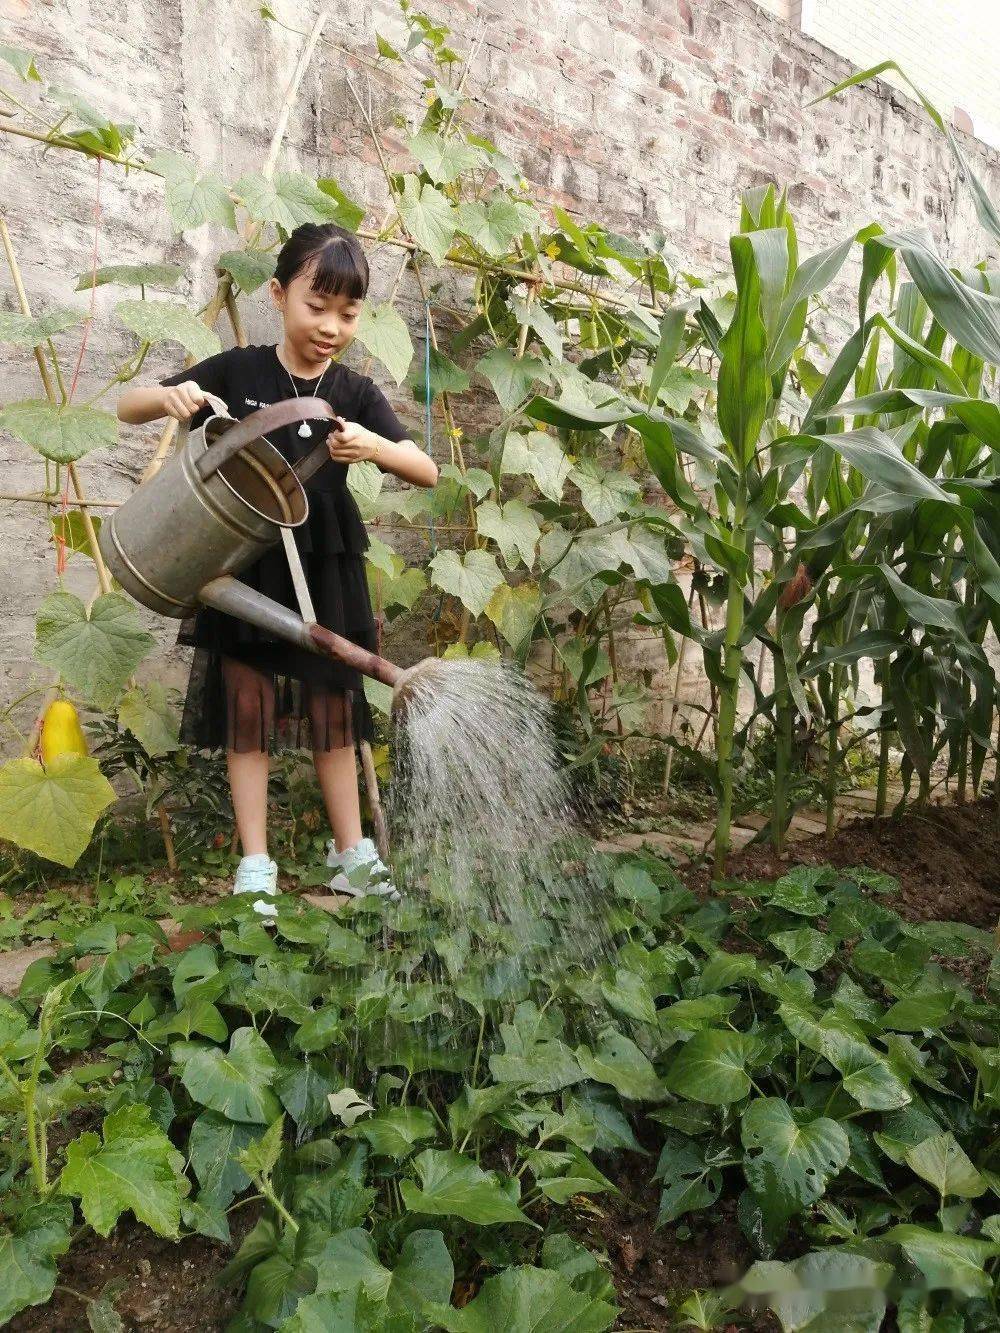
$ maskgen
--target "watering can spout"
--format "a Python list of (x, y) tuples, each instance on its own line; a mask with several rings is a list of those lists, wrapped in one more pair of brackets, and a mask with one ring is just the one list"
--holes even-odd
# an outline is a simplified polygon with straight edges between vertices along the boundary
[(409, 668), (403, 668), (316, 623), (308, 623), (291, 609), (228, 575), (211, 581), (201, 589), (200, 600), (206, 605), (254, 625), (266, 633), (321, 656), (331, 657), (390, 687), (393, 691), (392, 710), (396, 716), (402, 714), (415, 695), (418, 685), (433, 687), (435, 674), (447, 670), (447, 664), (435, 658), (425, 658)]
[(316, 623), (308, 623), (291, 609), (229, 576), (222, 576), (204, 585), (199, 594), (201, 602), (215, 609), (254, 625), (266, 633), (283, 639), (305, 650), (341, 661), (362, 673), (394, 688), (405, 673), (400, 667)]
[(208, 606), (253, 625), (264, 632), (280, 638), (308, 651), (315, 651), (307, 626), (301, 617), (288, 607), (263, 595), (230, 576), (221, 576), (205, 584), (201, 590), (199, 600)]

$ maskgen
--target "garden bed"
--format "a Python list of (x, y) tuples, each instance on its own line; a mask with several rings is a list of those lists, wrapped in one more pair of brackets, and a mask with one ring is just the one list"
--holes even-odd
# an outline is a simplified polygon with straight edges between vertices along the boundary
[[(173, 1243), (125, 1218), (107, 1241), (92, 1234), (76, 1243), (60, 1265), (59, 1287), (48, 1305), (26, 1310), (6, 1326), (14, 1333), (53, 1333), (86, 1328), (84, 1305), (75, 1293), (95, 1299), (104, 1289), (122, 1287), (113, 1304), (126, 1329), (154, 1333), (223, 1333), (240, 1310), (240, 1293), (217, 1283), (218, 1277), (233, 1255), (227, 1246), (194, 1236)], [(736, 1223), (733, 1204), (726, 1200), (718, 1216), (685, 1239), (654, 1227), (659, 1191), (649, 1183), (649, 1159), (635, 1157), (615, 1180), (624, 1195), (618, 1202), (600, 1203), (600, 1216), (575, 1209), (571, 1232), (592, 1251), (608, 1255), (622, 1310), (617, 1329), (668, 1329), (675, 1326), (666, 1308), (687, 1291), (726, 1285), (739, 1277), (753, 1260), (752, 1251)], [(252, 1207), (232, 1230), (237, 1245), (256, 1219)], [(776, 1327), (762, 1319), (760, 1328)]]
[[(48, 1305), (26, 1309), (6, 1327), (17, 1333), (87, 1329), (86, 1307), (80, 1296), (96, 1299), (107, 1289), (124, 1328), (156, 1333), (221, 1333), (239, 1310), (239, 1297), (215, 1281), (232, 1254), (226, 1246), (195, 1235), (176, 1243), (156, 1235), (132, 1220), (124, 1220), (106, 1241), (91, 1232), (75, 1243), (60, 1265), (59, 1286)], [(255, 1220), (251, 1215), (238, 1222), (235, 1215), (232, 1230), (237, 1243)]]
[[(672, 1312), (688, 1290), (721, 1287), (738, 1279), (756, 1257), (738, 1224), (735, 1196), (723, 1192), (715, 1206), (657, 1228), (660, 1187), (651, 1179), (661, 1136), (645, 1115), (631, 1116), (638, 1140), (650, 1155), (627, 1150), (599, 1157), (601, 1169), (621, 1192), (576, 1197), (557, 1210), (541, 1209), (539, 1222), (551, 1219), (601, 1258), (614, 1282), (620, 1312), (616, 1329), (668, 1329), (676, 1326)], [(788, 873), (790, 865), (853, 867), (863, 865), (900, 882), (889, 901), (902, 918), (911, 922), (952, 921), (991, 930), (1000, 914), (1000, 840), (993, 803), (981, 802), (958, 807), (936, 807), (907, 813), (895, 820), (863, 820), (840, 831), (830, 843), (818, 837), (796, 845), (793, 860), (777, 857), (766, 847), (753, 847), (730, 859), (730, 880), (746, 882), (748, 895), (755, 881), (774, 880)], [(177, 1243), (156, 1236), (126, 1214), (107, 1241), (87, 1230), (59, 1263), (59, 1285), (50, 1303), (18, 1314), (8, 1326), (17, 1333), (84, 1327), (86, 1315), (80, 1296), (93, 1299), (110, 1289), (124, 1329), (184, 1333), (191, 1329), (220, 1333), (241, 1310), (239, 1283), (217, 1283), (233, 1252), (226, 1246), (196, 1235)], [(980, 949), (975, 962), (956, 956), (946, 963), (979, 992), (987, 959)], [(796, 1224), (776, 1251), (776, 1258), (792, 1258), (809, 1247)], [(256, 1204), (233, 1213), (233, 1240), (237, 1246), (260, 1211)], [(711, 898), (710, 876), (692, 869), (687, 881), (703, 900)], [(456, 1304), (475, 1295), (475, 1281), (456, 1285)], [(777, 1327), (763, 1314), (756, 1327)], [(739, 941), (726, 939), (725, 948), (739, 950)]]

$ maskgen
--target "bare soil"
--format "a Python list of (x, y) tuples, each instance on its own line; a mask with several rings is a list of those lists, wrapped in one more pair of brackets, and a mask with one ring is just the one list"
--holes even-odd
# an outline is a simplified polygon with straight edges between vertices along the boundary
[[(129, 1333), (223, 1333), (240, 1308), (241, 1292), (216, 1285), (217, 1276), (233, 1254), (225, 1245), (194, 1236), (176, 1243), (163, 1239), (126, 1217), (107, 1240), (86, 1232), (61, 1261), (57, 1290), (48, 1305), (25, 1310), (7, 1325), (11, 1333), (89, 1333), (85, 1298), (96, 1299), (109, 1284), (124, 1284), (112, 1303)], [(676, 1326), (669, 1312), (692, 1289), (722, 1286), (739, 1278), (755, 1258), (735, 1221), (735, 1200), (726, 1200), (691, 1226), (690, 1234), (677, 1235), (675, 1228), (654, 1229), (660, 1190), (651, 1180), (657, 1157), (628, 1153), (619, 1162), (619, 1170), (607, 1172), (622, 1190), (621, 1197), (600, 1196), (596, 1211), (568, 1208), (560, 1212), (560, 1223), (593, 1251), (606, 1254), (615, 1281), (621, 1313), (615, 1327), (624, 1330), (668, 1330)], [(238, 1244), (255, 1220), (256, 1208), (239, 1209), (231, 1218), (234, 1245)], [(753, 1328), (768, 1331), (776, 1326), (763, 1317)]]
[[(593, 1252), (606, 1254), (615, 1283), (620, 1315), (615, 1327), (622, 1330), (666, 1330), (678, 1327), (671, 1314), (693, 1289), (721, 1288), (739, 1279), (756, 1258), (737, 1223), (735, 1198), (722, 1198), (710, 1212), (692, 1215), (689, 1227), (670, 1226), (657, 1230), (655, 1225), (659, 1204), (660, 1186), (651, 1180), (657, 1160), (655, 1151), (647, 1158), (631, 1152), (620, 1159), (617, 1171), (604, 1168), (621, 1190), (621, 1196), (599, 1195), (593, 1201), (597, 1211), (578, 1212), (568, 1219), (571, 1232)], [(758, 1330), (777, 1328), (766, 1314), (748, 1327)]]
[[(122, 1286), (112, 1303), (128, 1333), (221, 1333), (239, 1310), (240, 1296), (230, 1288), (219, 1288), (214, 1279), (233, 1255), (225, 1245), (195, 1236), (175, 1243), (159, 1237), (133, 1220), (124, 1218), (106, 1241), (90, 1231), (76, 1242), (61, 1262), (56, 1292), (47, 1305), (24, 1310), (6, 1326), (13, 1333), (89, 1333), (86, 1299), (97, 1298), (110, 1283)], [(233, 1239), (237, 1246), (256, 1220), (256, 1206), (235, 1211), (230, 1220)]]
[[(781, 878), (793, 864), (820, 865), (828, 863), (840, 868), (862, 865), (891, 875), (899, 881), (900, 893), (891, 899), (891, 907), (913, 922), (934, 920), (962, 922), (991, 931), (1000, 919), (1000, 821), (992, 801), (981, 801), (958, 806), (930, 806), (895, 817), (859, 820), (840, 828), (829, 842), (821, 835), (797, 841), (786, 855), (780, 857), (766, 844), (754, 844), (731, 856), (727, 868), (727, 877), (765, 880)], [(708, 891), (711, 877), (707, 869), (684, 872), (692, 888)]]

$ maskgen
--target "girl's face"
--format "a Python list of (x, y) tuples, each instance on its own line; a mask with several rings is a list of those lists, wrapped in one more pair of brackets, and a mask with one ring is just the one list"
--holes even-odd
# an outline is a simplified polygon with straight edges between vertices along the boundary
[(337, 358), (352, 340), (363, 305), (363, 301), (341, 294), (329, 296), (319, 294), (312, 289), (310, 268), (298, 273), (284, 288), (274, 277), (270, 281), (270, 292), (275, 305), (283, 317), (285, 339), (304, 362), (320, 367), (332, 357)]

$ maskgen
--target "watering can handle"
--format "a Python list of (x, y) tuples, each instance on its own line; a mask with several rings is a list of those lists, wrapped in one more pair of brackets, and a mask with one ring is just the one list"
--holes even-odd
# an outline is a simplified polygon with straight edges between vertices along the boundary
[(201, 481), (206, 481), (245, 446), (272, 430), (300, 421), (320, 417), (335, 419), (336, 413), (327, 401), (314, 397), (299, 397), (268, 405), (252, 413), (225, 431), (194, 464)]

